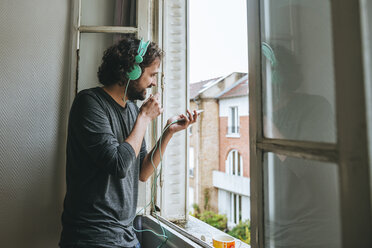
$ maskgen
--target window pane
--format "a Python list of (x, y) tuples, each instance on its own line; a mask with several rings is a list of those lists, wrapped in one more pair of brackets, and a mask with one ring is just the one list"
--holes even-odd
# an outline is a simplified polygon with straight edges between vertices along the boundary
[(237, 161), (237, 175), (240, 176), (241, 174), (240, 159), (240, 155), (238, 152)]
[(235, 175), (236, 175), (236, 151), (233, 151), (232, 154), (232, 160), (233, 158), (232, 163), (232, 174)]
[(115, 42), (125, 35), (88, 33), (82, 33), (81, 36), (80, 47), (79, 72), (78, 87), (78, 91), (99, 85), (97, 75), (98, 67), (100, 66), (103, 54), (104, 51)]
[(81, 21), (81, 25), (106, 26), (123, 26), (136, 27), (136, 0), (82, 0)]
[(233, 131), (231, 132), (235, 133), (236, 120), (236, 116), (234, 115), (236, 115), (235, 111), (236, 113), (236, 108), (234, 107), (231, 108), (232, 112), (232, 129)]
[(295, 158), (268, 153), (264, 158), (264, 202), (265, 207), (264, 211), (265, 225), (265, 247), (333, 247), (341, 247), (340, 228), (340, 202), (338, 179), (338, 169), (336, 164), (326, 163)]
[(326, 142), (336, 142), (334, 82), (332, 43), (332, 34), (330, 12), (330, 0), (303, 1), (299, 0), (261, 0), (262, 12), (261, 18), (262, 28), (262, 64), (264, 135), (271, 138)]

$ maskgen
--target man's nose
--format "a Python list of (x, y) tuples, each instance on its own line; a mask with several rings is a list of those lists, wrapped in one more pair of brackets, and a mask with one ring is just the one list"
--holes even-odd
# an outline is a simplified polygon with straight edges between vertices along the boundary
[(157, 84), (157, 80), (155, 79), (153, 80), (152, 80), (150, 85), (152, 86), (156, 86)]

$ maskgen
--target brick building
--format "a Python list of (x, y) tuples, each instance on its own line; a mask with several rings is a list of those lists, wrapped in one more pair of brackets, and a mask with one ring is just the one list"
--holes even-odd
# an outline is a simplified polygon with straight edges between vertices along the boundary
[[(189, 164), (190, 168), (189, 176), (189, 204), (197, 203), (202, 210), (207, 209), (228, 215), (229, 224), (233, 225), (239, 221), (249, 218), (249, 167), (248, 104), (248, 74), (235, 72), (227, 76), (208, 80), (196, 83), (190, 85), (190, 109), (204, 109), (198, 121), (190, 130)], [(246, 185), (243, 192), (241, 185)]]

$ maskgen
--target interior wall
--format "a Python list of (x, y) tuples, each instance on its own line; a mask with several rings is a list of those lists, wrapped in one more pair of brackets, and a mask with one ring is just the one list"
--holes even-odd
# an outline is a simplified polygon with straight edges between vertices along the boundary
[(68, 103), (69, 56), (70, 52), (69, 46), (70, 8), (70, 0), (44, 0), (22, 1), (0, 0), (0, 7), (0, 145), (0, 247), (10, 248), (15, 247), (44, 248), (57, 247), (61, 228), (60, 217), (64, 192), (65, 144)]

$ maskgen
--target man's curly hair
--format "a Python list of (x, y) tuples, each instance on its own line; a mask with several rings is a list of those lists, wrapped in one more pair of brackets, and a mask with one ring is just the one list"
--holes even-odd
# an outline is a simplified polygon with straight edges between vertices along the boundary
[[(133, 67), (135, 63), (135, 58), (139, 46), (140, 40), (132, 37), (128, 37), (121, 40), (117, 43), (108, 48), (104, 53), (101, 64), (99, 68), (97, 73), (100, 84), (107, 86), (117, 84), (123, 85), (127, 82), (128, 78), (127, 74)], [(143, 62), (139, 64), (143, 72), (147, 66), (148, 67), (157, 59), (161, 60), (163, 55), (162, 51), (154, 42), (150, 42), (148, 46), (147, 50), (143, 58)]]

